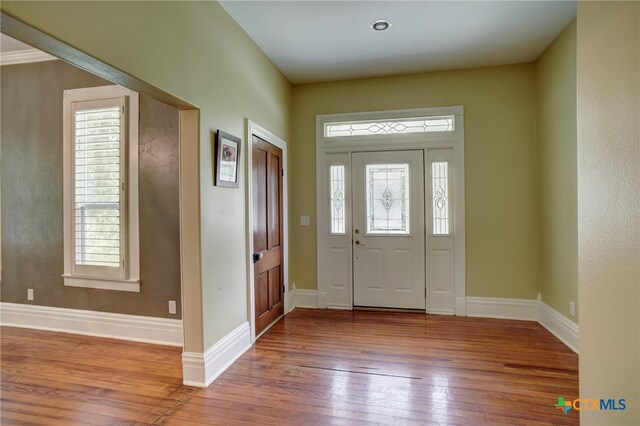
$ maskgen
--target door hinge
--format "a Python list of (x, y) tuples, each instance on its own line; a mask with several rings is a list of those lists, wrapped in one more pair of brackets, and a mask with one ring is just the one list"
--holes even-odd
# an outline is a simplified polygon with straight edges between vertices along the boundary
[(125, 265), (125, 260), (123, 259), (121, 259), (121, 266), (124, 267)]
[(125, 183), (123, 182), (121, 182), (121, 185), (122, 191), (125, 191)]
[(282, 176), (284, 176), (284, 169), (282, 169), (282, 170), (281, 173), (282, 171)]

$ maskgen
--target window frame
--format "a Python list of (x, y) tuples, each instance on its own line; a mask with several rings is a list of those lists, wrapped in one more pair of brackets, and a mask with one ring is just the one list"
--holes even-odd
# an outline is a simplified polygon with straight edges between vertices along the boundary
[[(139, 119), (139, 94), (118, 85), (65, 90), (63, 96), (63, 143), (64, 149), (63, 172), (64, 222), (64, 272), (63, 277), (65, 286), (136, 292), (140, 291), (138, 179), (138, 141)], [(120, 144), (120, 166), (121, 186), (123, 190), (120, 207), (122, 221), (120, 227), (121, 267), (77, 265), (75, 261), (76, 252), (75, 247), (76, 236), (75, 229), (75, 150), (74, 120), (75, 110), (78, 103), (92, 103), (103, 104), (106, 102), (123, 109)]]

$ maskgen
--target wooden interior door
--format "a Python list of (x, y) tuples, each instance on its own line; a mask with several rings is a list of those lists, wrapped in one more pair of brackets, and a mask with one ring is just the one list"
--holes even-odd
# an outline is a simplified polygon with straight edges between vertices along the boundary
[(283, 177), (282, 150), (271, 144), (253, 135), (252, 140), (253, 216), (253, 247), (256, 334), (257, 335), (276, 319), (284, 314), (284, 256), (283, 242), (282, 181)]

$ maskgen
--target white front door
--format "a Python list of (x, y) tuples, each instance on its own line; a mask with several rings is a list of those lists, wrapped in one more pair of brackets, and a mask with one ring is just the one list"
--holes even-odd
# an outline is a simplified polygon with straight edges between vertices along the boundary
[(354, 306), (411, 309), (425, 309), (425, 250), (424, 165), (423, 150), (413, 151), (370, 152), (352, 153), (353, 252)]

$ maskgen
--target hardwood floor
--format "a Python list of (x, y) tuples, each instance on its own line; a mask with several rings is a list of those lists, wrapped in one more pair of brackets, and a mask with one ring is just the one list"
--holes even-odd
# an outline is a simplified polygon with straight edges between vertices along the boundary
[(68, 334), (15, 328), (2, 327), (1, 346), (1, 408), (2, 425), (17, 424), (68, 425), (142, 423), (152, 424), (186, 395), (189, 390), (182, 386), (181, 349), (177, 348)]
[(538, 323), (530, 322), (399, 313), (333, 311), (297, 309), (272, 327), (258, 342), (206, 390), (181, 386), (180, 349), (82, 336), (2, 327), (2, 424), (65, 424), (162, 424), (166, 425), (241, 424), (434, 424), (476, 425), (481, 424), (578, 425), (578, 413), (572, 409), (566, 416), (553, 407), (560, 395), (569, 401), (578, 397), (578, 357)]

